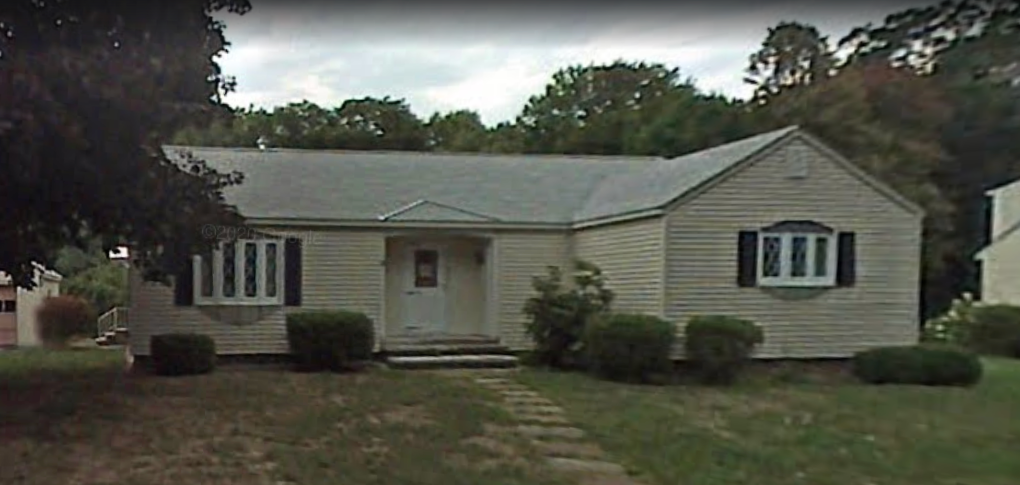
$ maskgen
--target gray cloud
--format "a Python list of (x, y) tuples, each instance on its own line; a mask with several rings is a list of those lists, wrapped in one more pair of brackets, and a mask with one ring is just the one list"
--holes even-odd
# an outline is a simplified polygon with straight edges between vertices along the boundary
[(453, 7), (449, 4), (376, 2), (356, 7), (340, 4), (287, 4), (253, 0), (254, 11), (240, 17), (225, 15), (228, 38), (234, 46), (221, 62), (226, 72), (239, 80), (238, 91), (227, 98), (231, 104), (270, 106), (306, 99), (332, 107), (351, 97), (388, 95), (407, 99), (420, 116), (458, 108), (476, 109), (488, 124), (512, 118), (532, 94), (538, 94), (556, 69), (569, 65), (608, 62), (618, 58), (662, 62), (696, 78), (701, 88), (737, 96), (747, 95), (748, 89), (741, 82), (748, 55), (755, 50), (769, 27), (782, 20), (794, 19), (812, 23), (836, 39), (854, 26), (877, 20), (908, 5), (931, 3), (919, 0), (898, 5), (859, 4), (842, 7), (778, 0), (740, 5), (733, 3), (699, 7), (650, 5), (622, 2), (587, 10), (579, 4), (479, 5)]

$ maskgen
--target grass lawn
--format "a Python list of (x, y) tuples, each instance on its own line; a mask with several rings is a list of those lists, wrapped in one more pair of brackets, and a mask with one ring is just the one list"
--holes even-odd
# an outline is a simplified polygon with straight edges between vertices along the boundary
[(300, 374), (279, 370), (220, 370), (207, 376), (166, 378), (124, 373), (121, 352), (82, 350), (65, 352), (19, 351), (0, 353), (0, 484), (126, 484), (349, 485), (374, 484), (556, 484), (560, 478), (537, 466), (530, 450), (509, 436), (496, 440), (483, 433), (487, 424), (507, 424), (509, 417), (485, 402), (493, 397), (464, 380), (433, 373), (374, 370), (360, 375)]
[(927, 388), (902, 386), (872, 387), (847, 382), (823, 384), (788, 384), (753, 382), (730, 388), (631, 386), (595, 380), (584, 375), (535, 371), (522, 372), (522, 380), (566, 408), (568, 415), (597, 439), (616, 459), (654, 485), (792, 485), (1014, 485), (1020, 482), (1020, 361), (986, 360), (984, 381), (974, 389)]

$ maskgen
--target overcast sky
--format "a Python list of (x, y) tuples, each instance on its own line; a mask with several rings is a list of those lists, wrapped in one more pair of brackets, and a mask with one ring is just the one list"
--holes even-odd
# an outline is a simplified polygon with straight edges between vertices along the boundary
[(219, 61), (225, 72), (236, 77), (239, 89), (226, 98), (233, 106), (273, 106), (305, 99), (333, 108), (346, 99), (367, 96), (405, 98), (419, 117), (457, 109), (477, 110), (487, 125), (514, 118), (530, 96), (541, 92), (555, 71), (568, 65), (610, 62), (617, 59), (653, 61), (680, 68), (683, 75), (693, 77), (702, 89), (743, 97), (750, 91), (742, 81), (748, 56), (758, 48), (769, 27), (784, 19), (812, 23), (836, 41), (854, 26), (880, 21), (888, 14), (906, 7), (933, 3), (925, 0), (846, 2), (846, 6), (801, 0), (764, 0), (735, 3), (729, 0), (687, 7), (677, 0), (668, 5), (649, 4), (643, 0), (618, 1), (614, 7), (595, 4), (586, 8), (580, 3), (514, 3), (504, 6), (442, 4), (432, 0), (416, 8), (406, 3), (371, 2), (371, 6), (343, 4), (288, 4), (266, 0), (252, 0), (253, 10), (244, 16), (224, 15), (227, 39), (234, 45)]

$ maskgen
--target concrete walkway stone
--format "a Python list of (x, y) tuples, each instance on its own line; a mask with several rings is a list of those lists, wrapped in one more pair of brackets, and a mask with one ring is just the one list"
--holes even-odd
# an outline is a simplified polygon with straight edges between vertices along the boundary
[(512, 415), (518, 423), (515, 427), (493, 426), (487, 424), (487, 430), (497, 436), (508, 431), (531, 438), (531, 444), (544, 458), (550, 467), (572, 477), (577, 485), (643, 485), (628, 475), (623, 466), (611, 461), (598, 445), (587, 440), (587, 435), (584, 430), (571, 426), (564, 409), (532, 389), (518, 382), (515, 377), (517, 370), (496, 372), (490, 369), (473, 374), (475, 383), (503, 397), (502, 404), (497, 404)]
[(535, 438), (554, 438), (577, 439), (581, 439), (585, 437), (585, 432), (579, 428), (558, 426), (528, 425), (521, 424), (516, 427), (516, 432)]
[(551, 457), (546, 460), (555, 468), (566, 471), (606, 474), (626, 475), (626, 470), (620, 465), (615, 463), (597, 460), (580, 459), (561, 457)]
[(512, 413), (517, 420), (530, 423), (541, 424), (569, 425), (569, 421), (563, 415), (549, 414), (519, 413)]
[(556, 457), (595, 458), (604, 458), (605, 452), (598, 446), (590, 443), (576, 442), (556, 442), (537, 440), (533, 440), (531, 445), (547, 456)]

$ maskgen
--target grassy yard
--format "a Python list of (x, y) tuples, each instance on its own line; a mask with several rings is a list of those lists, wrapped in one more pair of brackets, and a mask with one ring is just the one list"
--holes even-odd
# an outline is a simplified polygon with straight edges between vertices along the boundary
[(630, 386), (594, 380), (583, 375), (530, 371), (523, 373), (522, 380), (564, 406), (571, 418), (593, 435), (617, 459), (655, 485), (687, 485), (838, 485), (1015, 485), (1020, 479), (1020, 361), (988, 360), (985, 381), (974, 389), (903, 387), (869, 387), (852, 383), (804, 384), (751, 383), (732, 388)]
[(279, 370), (221, 370), (203, 377), (165, 378), (123, 373), (122, 354), (108, 351), (19, 351), (0, 354), (0, 484), (125, 484), (350, 485), (373, 484), (555, 484), (559, 478), (536, 466), (528, 448), (508, 437), (494, 439), (485, 433), (486, 424), (504, 424), (509, 417), (485, 403), (490, 397), (467, 381), (425, 372), (391, 372), (378, 370), (356, 375), (300, 374)]

